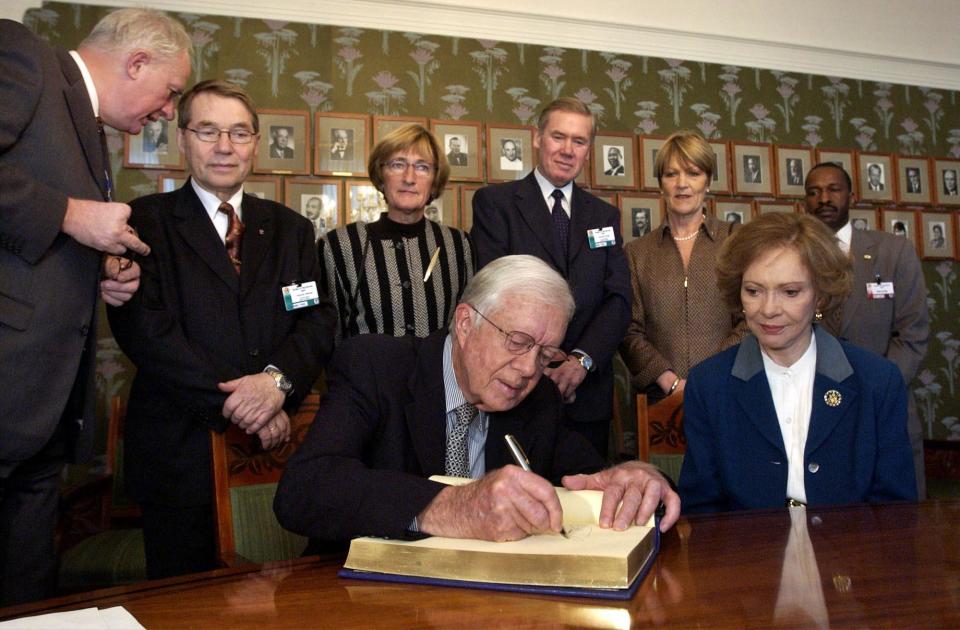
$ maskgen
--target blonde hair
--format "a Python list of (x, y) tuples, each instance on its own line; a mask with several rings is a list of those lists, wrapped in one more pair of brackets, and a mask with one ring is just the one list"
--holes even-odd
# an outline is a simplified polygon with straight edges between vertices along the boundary
[(799, 215), (787, 213), (772, 213), (763, 215), (743, 225), (725, 240), (718, 255), (716, 271), (718, 288), (723, 299), (732, 312), (738, 313), (742, 310), (741, 291), (743, 276), (749, 266), (767, 252), (782, 247), (789, 247), (797, 253), (810, 274), (817, 299), (817, 306), (825, 315), (835, 311), (849, 295), (852, 287), (852, 266), (848, 258), (839, 247), (835, 234), (821, 221), (809, 215)]
[(100, 20), (86, 38), (81, 42), (80, 47), (91, 47), (105, 52), (126, 54), (139, 49), (151, 52), (161, 61), (175, 58), (185, 52), (189, 55), (192, 50), (191, 40), (181, 23), (160, 11), (141, 8), (127, 8), (113, 11)]
[(716, 156), (709, 144), (700, 133), (690, 130), (681, 130), (670, 135), (658, 151), (654, 166), (654, 173), (659, 183), (663, 173), (675, 156), (681, 164), (692, 164), (706, 173), (709, 184), (716, 169)]
[(413, 150), (425, 156), (431, 156), (435, 169), (435, 173), (429, 202), (441, 196), (450, 174), (450, 167), (443, 150), (433, 134), (420, 124), (412, 123), (397, 128), (390, 132), (374, 147), (368, 162), (368, 173), (371, 181), (377, 190), (384, 192), (383, 168), (392, 155), (398, 152)]

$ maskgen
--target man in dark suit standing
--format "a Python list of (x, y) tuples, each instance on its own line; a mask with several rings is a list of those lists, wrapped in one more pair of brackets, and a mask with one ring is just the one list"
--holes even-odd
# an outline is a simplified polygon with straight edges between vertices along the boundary
[[(854, 270), (853, 291), (844, 304), (838, 317), (825, 319), (823, 324), (830, 333), (887, 358), (898, 366), (908, 387), (916, 375), (926, 354), (929, 331), (929, 318), (926, 306), (926, 288), (920, 262), (910, 241), (881, 231), (853, 230), (849, 222), (849, 206), (856, 200), (848, 173), (834, 163), (823, 163), (815, 166), (807, 175), (805, 204), (807, 213), (814, 215), (836, 232), (841, 247), (850, 257)], [(925, 497), (925, 473), (923, 453), (923, 432), (913, 395), (908, 393), (908, 432), (913, 452), (918, 493), (921, 500)]]
[(566, 402), (565, 421), (588, 438), (601, 455), (606, 455), (613, 394), (613, 355), (629, 324), (632, 292), (617, 209), (578, 188), (574, 181), (586, 163), (596, 130), (591, 112), (578, 100), (562, 97), (547, 105), (541, 113), (533, 144), (539, 151), (539, 163), (535, 171), (520, 181), (485, 187), (474, 194), (472, 235), (480, 267), (506, 254), (531, 254), (548, 262), (566, 278), (573, 292), (577, 308), (561, 347), (570, 355), (561, 366), (544, 372), (556, 383)]
[(264, 449), (275, 447), (289, 439), (289, 419), (314, 382), (332, 349), (336, 313), (326, 296), (318, 293), (319, 267), (312, 224), (287, 207), (243, 193), (243, 182), (251, 172), (258, 150), (259, 121), (252, 101), (239, 86), (217, 80), (200, 82), (184, 95), (178, 107), (178, 140), (192, 178), (179, 190), (133, 200), (131, 223), (153, 247), (153, 254), (143, 261), (142, 288), (127, 305), (107, 310), (117, 343), (138, 367), (128, 406), (125, 431), (125, 473), (142, 510), (148, 577), (156, 578), (215, 568), (215, 554), (209, 431), (223, 431), (232, 422), (250, 434), (257, 434)]
[[(455, 310), (449, 331), (439, 331), (425, 338), (361, 335), (347, 340), (339, 348), (329, 370), (329, 390), (301, 448), (289, 459), (273, 505), (280, 521), (287, 529), (324, 541), (346, 541), (361, 534), (399, 538), (424, 534), (503, 541), (547, 531), (559, 532), (562, 514), (553, 484), (603, 491), (605, 508), (600, 512), (600, 526), (622, 529), (634, 522), (645, 523), (661, 500), (666, 508), (660, 530), (667, 531), (680, 513), (680, 500), (661, 474), (648, 463), (632, 461), (602, 471), (604, 463), (582, 437), (562, 426), (560, 393), (550, 380), (541, 379), (545, 366), (564, 357), (559, 345), (575, 306), (567, 282), (543, 261), (531, 256), (505, 256), (489, 264), (471, 280)], [(514, 435), (526, 451), (533, 473), (513, 465), (504, 435)], [(467, 486), (447, 486), (429, 479), (433, 475), (449, 475), (477, 479)]]
[(0, 264), (0, 379), (4, 384), (0, 399), (0, 606), (51, 596), (55, 572), (53, 541), (60, 473), (65, 461), (82, 461), (90, 457), (96, 425), (94, 406), (97, 284), (102, 270), (101, 295), (106, 302), (119, 305), (138, 289), (140, 267), (121, 257), (129, 251), (145, 256), (150, 250), (126, 225), (130, 210), (126, 204), (112, 203), (110, 168), (100, 122), (130, 133), (139, 133), (148, 121), (172, 117), (176, 98), (184, 88), (190, 71), (190, 40), (179, 23), (154, 11), (130, 9), (113, 12), (100, 21), (76, 51), (55, 50), (18, 23), (0, 20)]

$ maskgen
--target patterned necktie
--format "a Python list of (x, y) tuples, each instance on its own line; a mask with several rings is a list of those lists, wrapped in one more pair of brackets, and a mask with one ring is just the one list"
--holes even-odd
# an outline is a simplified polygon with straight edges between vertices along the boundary
[(232, 206), (228, 202), (224, 202), (219, 206), (218, 210), (228, 216), (229, 220), (228, 228), (225, 239), (225, 247), (231, 262), (239, 275), (241, 266), (240, 253), (243, 233), (245, 228), (243, 224), (237, 216)]
[(552, 210), (552, 216), (558, 235), (561, 248), (561, 252), (565, 261), (569, 247), (569, 239), (570, 219), (564, 209), (562, 204), (564, 197), (563, 192), (559, 189), (555, 189), (552, 194), (554, 198), (554, 202)]
[(447, 439), (445, 462), (445, 474), (451, 476), (470, 477), (469, 456), (467, 446), (467, 439), (469, 426), (478, 413), (477, 407), (469, 403), (465, 403), (455, 409), (456, 422)]
[(112, 185), (112, 180), (110, 172), (110, 165), (109, 152), (103, 124), (101, 117), (97, 116), (96, 121), (102, 156), (104, 171), (104, 179), (105, 201), (112, 201), (113, 192)]

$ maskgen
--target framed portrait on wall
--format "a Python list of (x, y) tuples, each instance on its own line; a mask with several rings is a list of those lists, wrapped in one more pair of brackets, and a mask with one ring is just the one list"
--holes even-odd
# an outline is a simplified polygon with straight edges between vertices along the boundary
[(404, 125), (414, 123), (419, 124), (426, 128), (430, 128), (426, 117), (406, 116), (389, 116), (373, 115), (372, 131), (373, 137), (371, 144), (374, 146), (385, 136), (392, 131)]
[(317, 239), (341, 225), (343, 216), (343, 183), (340, 179), (298, 177), (287, 180), (285, 188), (285, 204), (308, 219), (313, 224)]
[(243, 187), (245, 193), (253, 195), (263, 199), (274, 201), (280, 203), (284, 203), (283, 198), (281, 195), (282, 186), (281, 182), (282, 178), (278, 176), (260, 175), (250, 175), (244, 182)]
[(462, 185), (460, 188), (460, 211), (459, 228), (465, 232), (469, 232), (472, 227), (473, 198), (476, 191), (483, 187), (482, 185)]
[(924, 158), (898, 156), (896, 160), (897, 178), (898, 182), (899, 202), (907, 204), (931, 204), (933, 200), (930, 177), (930, 164), (928, 159)]
[(852, 229), (864, 231), (867, 230), (878, 230), (879, 226), (879, 220), (877, 208), (873, 206), (850, 207), (849, 214), (849, 219)]
[(655, 174), (655, 164), (658, 151), (664, 145), (666, 138), (658, 136), (640, 136), (639, 140), (640, 150), (640, 184), (641, 190), (648, 191), (655, 191), (659, 190), (659, 184)]
[(813, 150), (807, 147), (793, 146), (774, 146), (775, 153), (777, 189), (776, 193), (778, 197), (792, 197), (797, 198), (805, 196), (804, 182), (806, 176), (813, 164)]
[(955, 230), (954, 226), (955, 218), (954, 214), (949, 212), (922, 212), (920, 216), (920, 234), (918, 238), (921, 244), (920, 253), (923, 259), (951, 259), (956, 257)]
[(859, 184), (859, 198), (865, 201), (880, 202), (892, 202), (895, 198), (896, 177), (893, 168), (893, 159), (890, 154), (858, 153), (856, 157), (856, 168)]
[(590, 189), (585, 192), (589, 192), (593, 196), (617, 208), (617, 197), (616, 193), (605, 191), (601, 191)]
[(756, 205), (757, 216), (770, 213), (782, 213), (797, 214), (797, 203), (791, 201), (757, 200)]
[(161, 118), (155, 121), (149, 121), (144, 125), (140, 134), (135, 135), (124, 133), (124, 167), (132, 168), (163, 169), (184, 169), (183, 157), (179, 150), (177, 131), (177, 120), (176, 115), (172, 121)]
[(767, 144), (742, 142), (731, 142), (734, 179), (734, 192), (739, 195), (773, 195), (775, 178), (772, 166), (771, 146)]
[(714, 202), (714, 209), (715, 215), (719, 220), (731, 223), (748, 223), (754, 216), (754, 207), (752, 199), (740, 198), (717, 198)]
[(732, 193), (731, 175), (729, 153), (729, 145), (725, 142), (713, 141), (708, 143), (713, 150), (716, 157), (717, 168), (712, 177), (708, 187), (711, 193), (720, 195)]
[(849, 149), (827, 148), (816, 150), (816, 163), (832, 163), (837, 165), (844, 169), (851, 178), (852, 190), (856, 192), (859, 188), (858, 184), (859, 180), (854, 151)]
[(171, 192), (180, 188), (185, 184), (188, 178), (188, 174), (182, 172), (157, 172), (157, 192)]
[(639, 186), (637, 178), (636, 157), (637, 153), (634, 134), (610, 132), (603, 132), (596, 135), (593, 144), (591, 160), (592, 187), (599, 189), (637, 190)]
[(439, 197), (428, 203), (425, 209), (425, 217), (430, 220), (455, 228), (458, 227), (459, 213), (459, 197), (457, 186), (453, 185), (448, 185), (444, 189)]
[(907, 210), (895, 207), (881, 209), (881, 214), (882, 226), (883, 230), (896, 236), (907, 238), (913, 243), (915, 247), (918, 247), (916, 213), (912, 210)]
[(960, 206), (960, 160), (950, 159), (933, 159), (933, 179), (932, 186), (936, 203), (943, 206)]
[(621, 232), (623, 236), (624, 244), (648, 234), (661, 225), (663, 218), (663, 207), (662, 198), (659, 194), (651, 193), (623, 193), (618, 195), (618, 205), (621, 216)]
[(480, 122), (453, 120), (441, 120), (431, 119), (430, 126), (447, 157), (450, 167), (450, 181), (457, 181), (478, 182), (483, 181), (483, 174), (482, 125)]
[(317, 112), (315, 123), (315, 160), (314, 173), (318, 175), (339, 176), (356, 176), (363, 177), (367, 175), (367, 162), (369, 157), (370, 119), (367, 114), (357, 114)]
[(501, 182), (521, 179), (531, 172), (535, 164), (535, 152), (533, 146), (534, 127), (517, 125), (487, 125), (487, 163), (488, 183)]
[(269, 109), (257, 109), (260, 122), (260, 132), (258, 154), (254, 167), (254, 172), (261, 173), (304, 175), (310, 173), (310, 152), (311, 142), (309, 130), (309, 113), (304, 111)]
[(387, 205), (383, 196), (372, 184), (369, 180), (347, 180), (346, 185), (345, 224), (360, 221), (367, 223), (375, 222), (380, 218), (380, 214), (387, 211)]

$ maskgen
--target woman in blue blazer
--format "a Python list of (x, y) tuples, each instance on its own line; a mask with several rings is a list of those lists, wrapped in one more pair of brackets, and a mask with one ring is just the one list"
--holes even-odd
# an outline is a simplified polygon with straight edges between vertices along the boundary
[(684, 423), (688, 446), (679, 482), (684, 513), (775, 507), (792, 504), (816, 505), (917, 499), (913, 465), (906, 425), (906, 388), (899, 371), (892, 362), (832, 337), (814, 322), (832, 315), (850, 291), (851, 271), (848, 259), (837, 246), (834, 234), (814, 217), (777, 213), (763, 216), (745, 225), (725, 242), (718, 258), (718, 286), (730, 309), (743, 312), (751, 333), (742, 343), (704, 361), (691, 371), (685, 394)]

